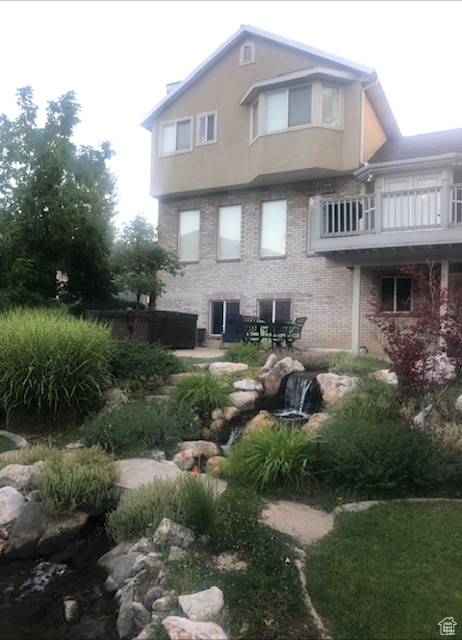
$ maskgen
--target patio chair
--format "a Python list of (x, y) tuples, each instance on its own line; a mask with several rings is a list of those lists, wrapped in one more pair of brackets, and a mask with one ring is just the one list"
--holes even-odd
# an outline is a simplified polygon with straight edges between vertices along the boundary
[(245, 344), (252, 344), (256, 345), (260, 347), (263, 336), (261, 330), (263, 324), (261, 320), (257, 317), (253, 316), (242, 316), (241, 323), (241, 330), (242, 342)]
[(296, 350), (301, 353), (301, 350), (293, 346), (293, 344), (296, 340), (300, 339), (303, 327), (308, 317), (298, 317), (290, 324), (290, 328), (287, 332), (286, 339), (286, 347), (291, 351)]

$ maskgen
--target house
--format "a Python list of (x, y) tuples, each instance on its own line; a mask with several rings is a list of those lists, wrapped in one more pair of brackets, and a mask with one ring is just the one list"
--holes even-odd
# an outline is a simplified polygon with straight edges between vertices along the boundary
[(249, 26), (243, 26), (183, 81), (169, 85), (165, 97), (147, 114), (142, 125), (152, 133), (151, 194), (159, 203), (158, 235), (160, 244), (177, 252), (186, 269), (183, 277), (166, 278), (167, 289), (160, 302), (161, 308), (198, 314), (198, 326), (206, 328), (208, 337), (219, 337), (231, 315), (256, 315), (270, 321), (307, 317), (301, 340), (307, 348), (377, 349), (375, 330), (368, 320), (370, 289), (380, 295), (391, 313), (406, 314), (410, 308), (410, 281), (399, 273), (404, 262), (423, 263), (429, 259), (437, 261), (445, 282), (455, 287), (462, 283), (462, 130), (444, 131), (403, 138), (374, 69)]

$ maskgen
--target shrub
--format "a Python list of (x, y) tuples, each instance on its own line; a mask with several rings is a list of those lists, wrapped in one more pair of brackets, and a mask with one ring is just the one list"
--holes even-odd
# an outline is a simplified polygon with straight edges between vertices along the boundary
[(363, 377), (378, 370), (389, 368), (390, 363), (383, 359), (369, 354), (354, 354), (346, 352), (336, 352), (329, 355), (327, 359), (329, 372), (341, 375), (350, 375)]
[(107, 515), (106, 522), (106, 531), (109, 537), (117, 543), (144, 535), (147, 528), (151, 533), (156, 530), (162, 519), (166, 517), (179, 523), (192, 528), (197, 534), (208, 533), (213, 529), (215, 518), (215, 508), (216, 500), (213, 485), (204, 478), (194, 477), (191, 473), (178, 478), (168, 479), (157, 479), (153, 482), (127, 494), (123, 495), (116, 509)]
[(244, 363), (250, 366), (256, 366), (264, 363), (263, 362), (265, 357), (256, 345), (236, 343), (227, 348), (225, 352), (225, 357), (227, 361), (239, 363)]
[(253, 547), (255, 540), (255, 531), (263, 506), (263, 501), (253, 488), (244, 487), (235, 485), (228, 485), (227, 490), (218, 497), (216, 508), (216, 518), (212, 538), (217, 550), (231, 549), (240, 550), (249, 550)]
[(287, 427), (283, 424), (277, 423), (272, 427), (267, 427), (242, 437), (233, 450), (227, 464), (227, 470), (229, 478), (245, 485), (253, 486), (259, 491), (266, 492), (279, 487), (286, 487), (299, 489), (309, 477), (310, 463), (314, 456), (314, 447), (306, 433), (293, 427)]
[(112, 507), (116, 499), (116, 492), (111, 486), (117, 475), (116, 467), (112, 459), (98, 447), (92, 447), (91, 449), (78, 452), (75, 458), (69, 458), (62, 455), (58, 458), (51, 459), (45, 462), (44, 469), (37, 482), (40, 492), (40, 497), (45, 511), (53, 516), (78, 510), (82, 510), (91, 514), (99, 514)]
[(109, 328), (72, 317), (61, 310), (42, 309), (28, 310), (16, 309), (2, 315), (0, 319), (0, 339), (2, 346), (0, 353), (0, 408), (4, 411), (8, 424), (15, 417), (33, 416), (35, 422), (60, 424), (65, 419), (82, 415), (95, 408), (101, 400), (102, 390), (109, 373), (109, 363), (113, 342)]
[(338, 417), (334, 417), (323, 425), (322, 435), (327, 439), (327, 444), (323, 445), (322, 458), (323, 480), (328, 486), (365, 498), (379, 498), (405, 495), (415, 489), (417, 478), (416, 474), (417, 466), (424, 455), (422, 439), (402, 422), (382, 419), (375, 423), (365, 420), (348, 420)]
[(154, 400), (147, 402), (143, 400), (137, 400), (118, 408), (103, 412), (94, 418), (88, 418), (84, 423), (82, 429), (85, 444), (89, 446), (97, 444), (117, 456), (138, 454), (152, 448), (157, 447), (170, 450), (175, 446), (178, 440), (189, 439), (197, 439), (200, 434), (200, 426), (194, 416), (189, 409), (169, 399), (165, 402)]
[(209, 418), (214, 410), (218, 408), (223, 408), (232, 404), (226, 385), (222, 382), (218, 376), (213, 375), (209, 370), (204, 373), (186, 375), (175, 386), (171, 393), (171, 398), (175, 401), (183, 404), (199, 415), (202, 420)]
[(137, 339), (121, 339), (116, 341), (113, 356), (110, 364), (112, 373), (115, 377), (124, 378), (149, 380), (154, 377), (161, 382), (167, 379), (169, 375), (180, 372), (182, 368), (181, 360), (174, 355), (175, 354), (164, 346), (158, 343), (150, 344), (144, 341)]

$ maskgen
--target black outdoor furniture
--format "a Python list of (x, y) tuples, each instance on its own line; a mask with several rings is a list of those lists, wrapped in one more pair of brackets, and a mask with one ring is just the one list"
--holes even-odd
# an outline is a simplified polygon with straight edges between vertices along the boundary
[(264, 337), (262, 329), (267, 326), (262, 320), (254, 316), (241, 316), (241, 330), (242, 342), (245, 344), (253, 344), (259, 346), (260, 348), (261, 342)]
[[(291, 326), (287, 332), (285, 340), (286, 342), (286, 346), (289, 350), (293, 351), (294, 348), (293, 343), (297, 340), (301, 338), (301, 333), (304, 325), (307, 319), (306, 317), (298, 317), (291, 323)], [(301, 350), (295, 347), (297, 351), (301, 352)]]

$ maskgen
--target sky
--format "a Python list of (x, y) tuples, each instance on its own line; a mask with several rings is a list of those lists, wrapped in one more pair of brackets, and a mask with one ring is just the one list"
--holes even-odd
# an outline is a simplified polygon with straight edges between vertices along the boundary
[(42, 119), (48, 102), (72, 90), (81, 106), (80, 123), (76, 128), (75, 143), (96, 147), (107, 139), (116, 153), (109, 166), (118, 184), (118, 202), (115, 223), (119, 229), (139, 214), (146, 216), (154, 225), (157, 220), (157, 203), (149, 194), (150, 135), (140, 124), (144, 117), (165, 95), (165, 85), (183, 79), (238, 30), (244, 23), (375, 68), (403, 136), (462, 127), (460, 67), (460, 25), (462, 21), (462, 2), (439, 0), (292, 1), (288, 0), (243, 1), (71, 0), (0, 0), (0, 58), (1, 62), (0, 112), (14, 118), (17, 113), (15, 92), (20, 87), (31, 85)]

